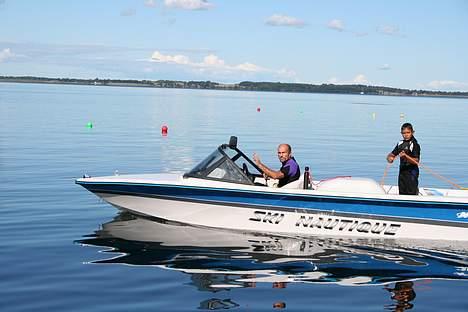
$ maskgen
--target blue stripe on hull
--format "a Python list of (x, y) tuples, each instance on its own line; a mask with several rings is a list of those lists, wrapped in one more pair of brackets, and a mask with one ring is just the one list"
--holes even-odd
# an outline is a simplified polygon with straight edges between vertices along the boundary
[(338, 212), (368, 215), (409, 218), (415, 218), (425, 220), (433, 220), (455, 222), (468, 225), (468, 218), (457, 218), (457, 213), (468, 210), (468, 205), (460, 203), (426, 202), (403, 200), (356, 198), (348, 198), (308, 194), (306, 195), (298, 194), (261, 192), (255, 191), (197, 187), (173, 185), (124, 183), (107, 183), (81, 182), (79, 184), (92, 192), (145, 196), (160, 196), (176, 198), (184, 200), (207, 201), (238, 204), (278, 207), (291, 209), (318, 210), (329, 212)]

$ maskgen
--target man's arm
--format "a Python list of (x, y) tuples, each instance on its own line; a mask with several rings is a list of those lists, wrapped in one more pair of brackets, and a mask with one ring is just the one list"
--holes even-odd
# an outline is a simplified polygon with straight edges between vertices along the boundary
[(253, 159), (256, 164), (263, 172), (265, 174), (269, 177), (275, 179), (280, 179), (284, 178), (284, 173), (280, 171), (276, 171), (271, 169), (265, 165), (260, 161), (260, 159), (257, 154), (254, 153), (253, 158)]
[(397, 144), (393, 150), (388, 154), (386, 158), (388, 163), (393, 163), (393, 162), (397, 156), (398, 155), (399, 155), (398, 149), (399, 145)]
[(401, 158), (405, 159), (410, 163), (419, 166), (419, 157), (411, 156), (405, 153), (405, 151), (401, 151), (399, 155)]

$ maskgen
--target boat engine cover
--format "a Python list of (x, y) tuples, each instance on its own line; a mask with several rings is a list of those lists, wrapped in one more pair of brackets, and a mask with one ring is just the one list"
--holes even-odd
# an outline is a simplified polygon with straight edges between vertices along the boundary
[(320, 181), (316, 189), (320, 191), (335, 192), (357, 193), (376, 194), (386, 194), (385, 191), (375, 180), (367, 178), (345, 177), (338, 177)]

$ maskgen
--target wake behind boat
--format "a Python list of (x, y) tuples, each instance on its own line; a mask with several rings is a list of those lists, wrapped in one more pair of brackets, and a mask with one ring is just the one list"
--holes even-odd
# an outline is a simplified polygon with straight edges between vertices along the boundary
[(279, 188), (275, 187), (275, 182), (264, 178), (261, 169), (237, 147), (237, 137), (231, 137), (229, 144), (223, 144), (190, 171), (184, 174), (153, 174), (79, 178), (76, 182), (119, 209), (143, 215), (195, 225), (246, 231), (273, 233), (281, 235), (329, 235), (374, 238), (400, 238), (468, 241), (468, 191), (420, 187), (420, 196), (398, 195), (398, 188), (394, 186), (381, 186), (372, 179), (345, 177), (339, 177), (322, 181), (308, 181), (306, 176)]

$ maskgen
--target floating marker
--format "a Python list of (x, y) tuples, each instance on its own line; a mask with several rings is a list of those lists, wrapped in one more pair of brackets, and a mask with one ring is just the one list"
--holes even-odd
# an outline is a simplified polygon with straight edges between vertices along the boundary
[(376, 118), (376, 114), (374, 111), (372, 114), (372, 119), (375, 120)]
[(286, 303), (282, 302), (277, 302), (273, 303), (273, 308), (276, 309), (285, 309), (286, 307)]
[(89, 128), (93, 128), (93, 124), (91, 121), (87, 123), (86, 127)]
[(168, 128), (166, 125), (163, 125), (161, 129), (161, 132), (163, 136), (167, 136)]
[(404, 119), (405, 118), (405, 114), (404, 113), (400, 113), (400, 119)]
[(257, 112), (260, 112), (261, 110), (261, 108), (259, 107), (257, 107)]

